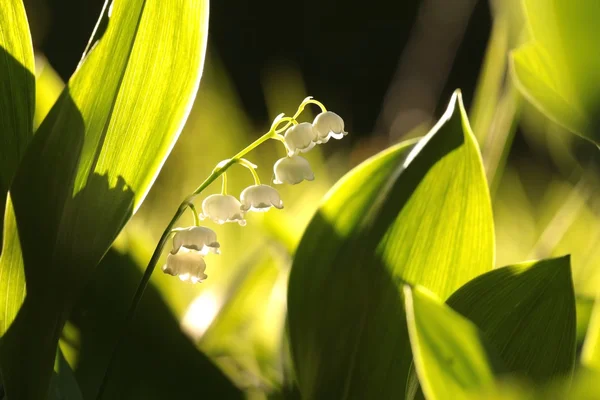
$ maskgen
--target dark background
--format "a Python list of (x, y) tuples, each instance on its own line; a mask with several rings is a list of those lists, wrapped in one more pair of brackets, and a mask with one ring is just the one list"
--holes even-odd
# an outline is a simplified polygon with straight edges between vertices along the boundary
[[(213, 0), (211, 4), (209, 51), (218, 55), (235, 84), (244, 106), (256, 124), (263, 125), (269, 123), (261, 86), (261, 77), (267, 66), (279, 63), (295, 65), (301, 72), (309, 93), (324, 101), (331, 108), (351, 117), (348, 123), (353, 133), (365, 135), (375, 131), (386, 134), (387, 126), (377, 124), (386, 93), (389, 89), (408, 41), (420, 33), (411, 34), (427, 1), (415, 0), (375, 0), (369, 1), (307, 0), (303, 2), (266, 0), (255, 1)], [(85, 47), (102, 8), (103, 0), (25, 0), (36, 48), (44, 53), (65, 81), (72, 74)], [(465, 7), (473, 12), (460, 29), (466, 29), (455, 54), (454, 63), (449, 62), (448, 80), (441, 79), (442, 86), (430, 116), (439, 116), (454, 89), (461, 87), (467, 107), (471, 102), (491, 26), (490, 8), (487, 0), (437, 0), (428, 2), (444, 4), (451, 9)], [(430, 17), (424, 22), (428, 33), (445, 35), (447, 27), (445, 14), (436, 19)], [(404, 90), (403, 106), (410, 108), (413, 101), (419, 107), (418, 91)], [(431, 55), (427, 63), (435, 75), (436, 52), (444, 49), (423, 49)], [(404, 131), (427, 119), (418, 116), (401, 125)]]

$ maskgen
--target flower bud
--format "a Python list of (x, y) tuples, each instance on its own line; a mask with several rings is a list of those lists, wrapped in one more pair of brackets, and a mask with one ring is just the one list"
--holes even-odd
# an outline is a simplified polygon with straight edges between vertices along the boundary
[(200, 215), (201, 219), (209, 218), (214, 222), (218, 224), (223, 224), (227, 222), (237, 222), (243, 227), (246, 223), (243, 213), (241, 210), (241, 203), (232, 195), (214, 194), (209, 196), (203, 201), (202, 206), (203, 213)]
[(300, 152), (307, 152), (314, 147), (318, 138), (317, 132), (313, 129), (313, 125), (304, 121), (303, 123), (290, 127), (286, 132), (284, 136), (286, 144), (289, 149), (290, 155), (296, 155)]
[(194, 227), (182, 228), (177, 230), (173, 238), (173, 248), (171, 252), (173, 254), (177, 253), (182, 247), (191, 250), (198, 251), (201, 255), (205, 255), (211, 252), (218, 254), (220, 245), (217, 241), (216, 233), (212, 230), (206, 227), (192, 226)]
[(329, 111), (318, 114), (313, 123), (314, 129), (317, 133), (318, 138), (316, 139), (317, 143), (326, 143), (330, 137), (337, 139), (341, 139), (348, 133), (344, 131), (344, 121), (338, 114)]
[(272, 207), (283, 209), (283, 203), (277, 190), (268, 185), (260, 184), (262, 185), (252, 185), (243, 190), (240, 196), (241, 202), (241, 208), (243, 212), (251, 211), (266, 212)]
[(276, 184), (280, 184), (285, 183), (295, 185), (305, 180), (310, 181), (314, 180), (314, 175), (308, 162), (305, 158), (298, 156), (290, 156), (278, 160), (274, 166), (274, 170), (275, 178), (273, 182)]
[(176, 254), (169, 253), (165, 264), (162, 269), (164, 273), (174, 276), (178, 276), (181, 281), (196, 283), (201, 282), (207, 278), (207, 276), (204, 272), (206, 268), (206, 264), (202, 256), (199, 252), (182, 247)]

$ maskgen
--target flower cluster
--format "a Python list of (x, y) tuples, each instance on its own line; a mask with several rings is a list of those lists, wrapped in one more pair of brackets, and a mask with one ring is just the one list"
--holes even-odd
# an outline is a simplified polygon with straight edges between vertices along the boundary
[[(219, 163), (209, 178), (189, 198), (193, 198), (220, 175), (223, 181), (221, 193), (207, 196), (202, 203), (202, 213), (198, 214), (193, 204), (187, 204), (194, 216), (195, 226), (186, 228), (177, 228), (173, 230), (173, 247), (162, 270), (167, 274), (177, 276), (183, 281), (194, 283), (201, 282), (208, 277), (205, 273), (206, 265), (204, 258), (210, 252), (218, 254), (220, 247), (215, 232), (208, 228), (199, 226), (199, 221), (207, 219), (219, 224), (235, 222), (242, 226), (246, 225), (245, 215), (249, 212), (265, 212), (272, 208), (283, 209), (283, 202), (277, 190), (268, 185), (262, 184), (255, 170), (257, 166), (241, 157), (268, 139), (278, 140), (285, 145), (287, 156), (276, 161), (273, 168), (275, 184), (297, 184), (305, 180), (310, 181), (314, 180), (314, 174), (307, 160), (298, 155), (309, 151), (318, 144), (327, 143), (330, 138), (341, 139), (348, 133), (344, 131), (344, 122), (340, 116), (326, 109), (321, 103), (308, 97), (301, 104), (293, 117), (285, 117), (281, 113), (272, 124), (271, 130), (233, 158)], [(253, 176), (255, 184), (244, 189), (241, 193), (239, 199), (227, 193), (227, 184), (226, 169), (236, 162), (249, 169)], [(314, 120), (312, 124), (307, 122), (298, 123), (297, 119), (307, 104), (316, 104), (323, 110)], [(287, 124), (282, 128), (278, 127), (283, 123)], [(285, 135), (279, 134), (285, 130)]]

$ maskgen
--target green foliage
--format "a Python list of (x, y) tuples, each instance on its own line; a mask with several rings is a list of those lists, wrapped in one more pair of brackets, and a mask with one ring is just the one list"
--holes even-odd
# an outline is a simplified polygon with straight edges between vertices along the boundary
[[(22, 263), (11, 257), (0, 265), (0, 273), (17, 274), (16, 269), (24, 270), (28, 294), (13, 324), (3, 334), (0, 359), (5, 387), (10, 398), (42, 399), (47, 390), (58, 337), (68, 312), (84, 284), (89, 280), (94, 268), (131, 215), (139, 207), (179, 134), (191, 107), (200, 80), (206, 44), (208, 1), (202, 0), (181, 2), (170, 1), (131, 0), (126, 2), (116, 2), (105, 32), (96, 32), (100, 38), (82, 62), (37, 132), (10, 187), (23, 255)], [(16, 229), (6, 235), (17, 237)]]
[(576, 2), (569, 0), (524, 0), (527, 19), (533, 40), (512, 53), (513, 73), (523, 94), (548, 116), (561, 125), (599, 144), (600, 140), (598, 112), (600, 108), (600, 56), (597, 51), (598, 23), (600, 16), (600, 3), (595, 0), (581, 0)]
[(533, 382), (543, 383), (556, 378), (570, 375), (574, 369), (576, 332), (575, 299), (572, 284), (569, 256), (559, 258), (519, 264), (496, 269), (474, 279), (455, 292), (447, 301), (448, 305), (472, 321), (498, 350), (507, 368), (507, 372), (523, 374)]
[[(2, 139), (0, 147), (0, 210), (4, 210), (8, 190), (21, 160), (30, 141), (33, 136), (33, 118), (35, 98), (34, 60), (32, 43), (24, 7), (21, 0), (5, 0), (0, 8), (0, 132)], [(2, 231), (2, 222), (0, 222), (0, 232)], [(2, 234), (0, 233), (0, 244), (2, 241)]]
[[(428, 399), (445, 399), (451, 393), (453, 399), (474, 399), (481, 397), (482, 393), (492, 390), (494, 386), (494, 362), (499, 362), (499, 357), (492, 352), (496, 351), (488, 345), (477, 327), (471, 322), (439, 301), (422, 289), (405, 286), (404, 292), (408, 327), (414, 361), (419, 380)], [(497, 371), (503, 367), (496, 367)]]
[(329, 193), (307, 229), (297, 251), (289, 281), (288, 302), (290, 342), (301, 392), (307, 398), (373, 397), (385, 398), (403, 396), (410, 362), (410, 354), (401, 289), (402, 282), (424, 285), (443, 299), (470, 279), (493, 268), (493, 231), (490, 201), (479, 153), (462, 104), (460, 93), (455, 93), (444, 116), (428, 135), (416, 143), (400, 144), (368, 160), (344, 177)]

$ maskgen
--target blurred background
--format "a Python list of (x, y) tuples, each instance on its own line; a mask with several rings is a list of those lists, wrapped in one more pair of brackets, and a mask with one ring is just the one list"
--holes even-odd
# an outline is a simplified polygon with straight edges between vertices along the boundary
[[(116, 377), (110, 382), (108, 398), (195, 398), (212, 393), (224, 397), (276, 398), (296, 396), (285, 335), (286, 285), (294, 249), (323, 195), (349, 169), (391, 144), (426, 133), (445, 108), (454, 89), (461, 88), (474, 132), (480, 144), (494, 204), (498, 266), (555, 255), (572, 254), (580, 330), (582, 336), (591, 301), (600, 279), (600, 215), (597, 147), (553, 124), (520, 97), (509, 75), (508, 52), (528, 39), (519, 0), (438, 0), (370, 1), (306, 0), (302, 2), (214, 0), (211, 4), (208, 53), (203, 80), (192, 112), (179, 140), (143, 206), (126, 227), (99, 267), (95, 280), (89, 285), (63, 334), (61, 348), (75, 372), (85, 398), (93, 398), (140, 276), (163, 230), (182, 199), (208, 175), (217, 162), (237, 152), (267, 130), (278, 113), (293, 114), (304, 96), (311, 95), (344, 118), (349, 135), (341, 141), (331, 141), (307, 154), (317, 180), (280, 189), (286, 209), (249, 217), (247, 226), (228, 225), (216, 227), (223, 254), (207, 257), (209, 279), (200, 285), (187, 284), (156, 271), (123, 351), (119, 356)], [(43, 117), (78, 64), (102, 8), (104, 0), (25, 0), (37, 56), (37, 122)], [(267, 143), (249, 156), (265, 183), (272, 179), (272, 165), (284, 152), (279, 143)], [(229, 192), (237, 195), (253, 178), (244, 168), (231, 168)], [(205, 193), (219, 192), (218, 182)], [(301, 118), (312, 121), (311, 109)], [(193, 223), (189, 214), (181, 225)]]

